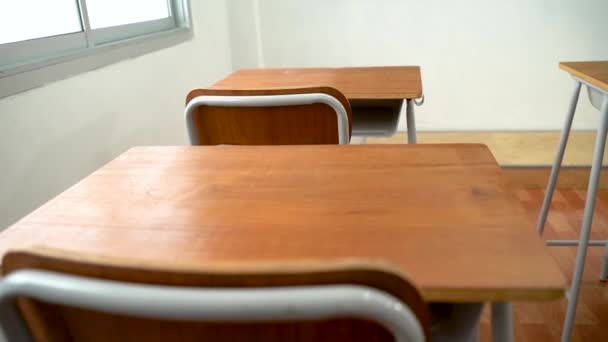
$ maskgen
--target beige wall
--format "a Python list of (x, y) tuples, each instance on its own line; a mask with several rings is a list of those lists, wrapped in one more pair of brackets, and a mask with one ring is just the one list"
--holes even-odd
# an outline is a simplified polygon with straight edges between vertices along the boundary
[(206, 85), (232, 71), (226, 5), (224, 1), (191, 1), (195, 32), (193, 40), (172, 47), (50, 84), (40, 88), (0, 100), (0, 230), (6, 227), (130, 147), (139, 145), (186, 144), (187, 138), (183, 118), (184, 99), (189, 89)]

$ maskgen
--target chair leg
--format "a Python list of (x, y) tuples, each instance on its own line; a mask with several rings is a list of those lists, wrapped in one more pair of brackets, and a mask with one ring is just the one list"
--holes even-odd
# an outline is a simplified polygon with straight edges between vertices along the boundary
[(564, 125), (561, 135), (556, 157), (553, 165), (546, 190), (544, 199), (537, 224), (537, 231), (541, 236), (544, 230), (553, 195), (560, 170), (564, 154), (567, 144), (573, 119), (576, 109), (580, 93), (581, 83), (577, 80), (575, 84), (574, 91), (572, 95), (570, 104)]
[(578, 247), (574, 272), (571, 287), (568, 294), (568, 304), (561, 341), (568, 342), (571, 336), (574, 323), (581, 281), (584, 269), (587, 250), (590, 234), (595, 206), (597, 190), (600, 178), (606, 139), (608, 128), (608, 94), (605, 94), (601, 112), (601, 121), (597, 132), (594, 155), (588, 187)]

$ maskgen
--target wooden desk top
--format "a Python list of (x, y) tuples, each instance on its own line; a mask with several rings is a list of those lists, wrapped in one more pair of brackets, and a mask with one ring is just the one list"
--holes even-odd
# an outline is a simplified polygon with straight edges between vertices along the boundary
[(145, 147), (131, 149), (0, 234), (0, 257), (9, 249), (37, 245), (122, 259), (135, 259), (147, 264), (176, 262), (216, 267), (227, 264), (292, 263), (355, 261), (387, 265), (407, 275), (420, 289), (427, 301), (547, 300), (562, 297), (566, 284), (564, 278), (515, 197), (507, 190), (502, 172), (484, 145), (353, 145), (349, 146)]
[(243, 89), (296, 87), (325, 85), (336, 88), (344, 94), (349, 100), (356, 99), (411, 99), (420, 98), (423, 93), (419, 66), (400, 66), (398, 67), (363, 67), (341, 68), (301, 68), (279, 69), (251, 69), (239, 70), (213, 85), (212, 88), (226, 88)]
[(561, 69), (589, 83), (606, 92), (608, 92), (608, 61), (590, 61), (586, 62), (561, 62), (559, 65)]

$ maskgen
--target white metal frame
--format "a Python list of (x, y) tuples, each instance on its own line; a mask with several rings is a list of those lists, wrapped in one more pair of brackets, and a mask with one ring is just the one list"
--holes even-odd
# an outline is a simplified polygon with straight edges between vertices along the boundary
[(288, 106), (319, 104), (324, 104), (329, 106), (336, 112), (338, 130), (339, 144), (349, 144), (349, 128), (348, 115), (346, 110), (340, 101), (330, 95), (322, 93), (310, 93), (308, 94), (300, 94), (245, 96), (199, 96), (191, 100), (186, 107), (185, 112), (185, 118), (191, 145), (197, 145), (200, 143), (194, 123), (193, 115), (198, 107), (203, 106), (228, 107), (265, 107)]
[(417, 107), (422, 106), (425, 102), (425, 95), (422, 93), (422, 97), (418, 99), (407, 99), (406, 110), (407, 134), (408, 144), (417, 144), (417, 132), (415, 120), (414, 103)]
[[(408, 144), (417, 144), (417, 137), (415, 121), (414, 110), (414, 99), (406, 99), (406, 112), (407, 132), (407, 136)], [(421, 105), (424, 101), (423, 99), (422, 102), (416, 105)]]
[[(0, 97), (11, 95), (19, 92), (74, 73), (99, 67), (99, 63), (86, 63), (91, 65), (84, 70), (79, 66), (76, 71), (69, 68), (63, 68), (59, 71), (53, 68), (51, 72), (42, 72), (33, 77), (20, 77), (21, 74), (35, 73), (48, 67), (66, 63), (74, 59), (105, 53), (110, 49), (122, 48), (124, 51), (117, 60), (112, 53), (112, 58), (103, 58), (101, 64), (105, 65), (122, 59), (143, 53), (148, 52), (148, 49), (123, 48), (132, 45), (137, 46), (154, 38), (153, 48), (158, 50), (157, 41), (170, 35), (179, 35), (180, 41), (188, 38), (191, 34), (192, 23), (189, 6), (189, 0), (168, 0), (171, 15), (167, 18), (106, 28), (91, 29), (88, 18), (88, 12), (85, 0), (77, 0), (81, 18), (82, 31), (78, 32), (0, 45)], [(166, 46), (174, 44), (173, 39), (166, 39)]]
[(309, 321), (348, 317), (364, 319), (378, 323), (392, 333), (397, 341), (423, 342), (425, 338), (422, 327), (416, 316), (408, 306), (390, 294), (370, 287), (350, 285), (301, 286), (264, 288), (203, 288), (149, 285), (96, 279), (36, 270), (22, 270), (12, 273), (0, 281), (0, 324), (11, 341), (32, 341), (31, 336), (19, 313), (15, 300), (19, 297), (27, 297), (53, 304), (59, 304), (107, 313), (159, 319), (217, 322), (224, 321), (243, 322), (296, 321)]
[(137, 23), (128, 24), (97, 29), (91, 31), (90, 36), (90, 40), (96, 45), (98, 45), (121, 40), (135, 37), (147, 35), (169, 30), (176, 28), (174, 18), (169, 17), (160, 19)]
[[(87, 48), (87, 40), (84, 32), (72, 33), (49, 37), (35, 39), (14, 43), (0, 44), (0, 63), (7, 65), (11, 65), (13, 69), (17, 69), (17, 65), (27, 64), (28, 62), (36, 59), (60, 56), (67, 53), (80, 51)], [(11, 70), (3, 69), (0, 64), (0, 77), (11, 74)]]
[[(568, 304), (561, 341), (566, 342), (570, 340), (575, 319), (576, 310), (588, 246), (606, 246), (606, 253), (600, 276), (600, 280), (608, 280), (608, 241), (589, 241), (591, 231), (596, 198), (602, 165), (608, 127), (608, 93), (581, 79), (574, 77), (575, 85), (565, 123), (561, 135), (556, 158), (550, 175), (543, 203), (537, 223), (537, 231), (542, 235), (546, 222), (552, 198), (561, 166), (578, 101), (582, 84), (587, 86), (592, 104), (600, 110), (601, 119), (597, 131), (596, 140), (584, 211), (579, 240), (547, 240), (547, 244), (553, 246), (578, 246), (574, 271), (571, 286), (567, 294)], [(604, 96), (600, 107), (600, 96)]]

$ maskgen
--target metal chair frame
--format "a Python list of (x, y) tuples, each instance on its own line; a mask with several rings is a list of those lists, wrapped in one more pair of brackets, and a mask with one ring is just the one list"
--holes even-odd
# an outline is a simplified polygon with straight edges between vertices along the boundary
[(349, 317), (369, 320), (379, 324), (391, 332), (397, 341), (423, 342), (425, 337), (422, 326), (413, 311), (397, 298), (383, 291), (364, 286), (346, 285), (303, 286), (248, 288), (202, 288), (152, 285), (105, 280), (44, 271), (24, 269), (11, 273), (0, 281), (0, 325), (11, 341), (33, 341), (16, 304), (17, 297), (25, 297), (53, 304), (59, 304), (113, 314), (178, 321), (233, 322), (312, 321)]

